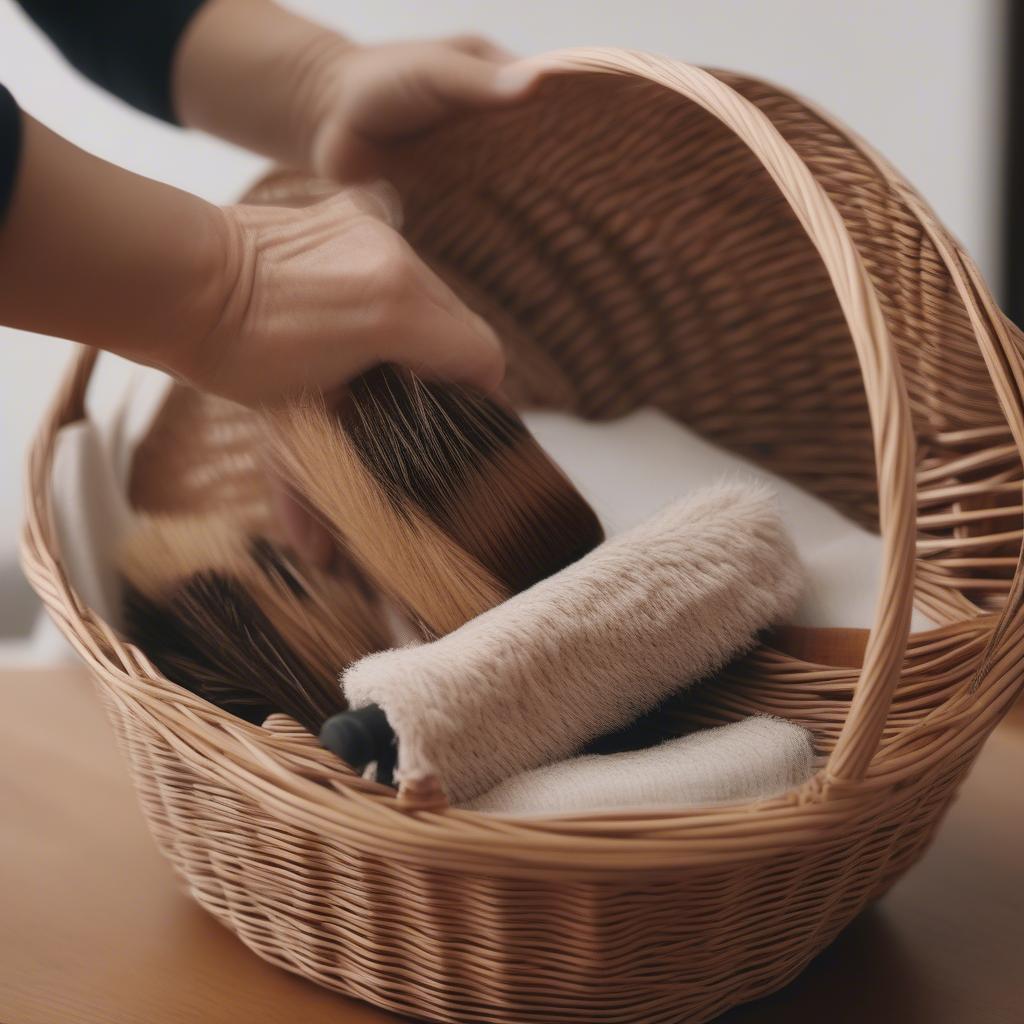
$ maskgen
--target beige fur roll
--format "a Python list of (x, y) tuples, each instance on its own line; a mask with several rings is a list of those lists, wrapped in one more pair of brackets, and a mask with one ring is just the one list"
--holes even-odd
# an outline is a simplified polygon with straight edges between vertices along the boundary
[(638, 527), (607, 542), (576, 563), (431, 643), (369, 655), (342, 675), (345, 696), (353, 709), (376, 703), (384, 710), (398, 741), (397, 779), (409, 783), (435, 777), (452, 803), (466, 802), (513, 775), (571, 756), (593, 738), (626, 725), (673, 692), (709, 674), (752, 643), (758, 630), (785, 619), (794, 609), (803, 581), (801, 565), (782, 524), (773, 492), (762, 484), (728, 483), (700, 491), (672, 505)]
[(766, 716), (757, 716), (715, 728), (706, 729), (645, 749), (605, 755), (590, 754), (561, 761), (516, 775), (462, 806), (467, 810), (516, 815), (567, 814), (618, 809), (661, 808), (764, 799), (782, 794), (808, 780), (814, 772), (814, 752), (810, 732), (790, 722)]

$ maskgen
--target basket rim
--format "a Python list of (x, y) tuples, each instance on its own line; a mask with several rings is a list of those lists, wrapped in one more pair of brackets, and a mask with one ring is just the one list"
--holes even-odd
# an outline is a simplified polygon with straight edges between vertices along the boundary
[[(607, 871), (677, 869), (683, 864), (713, 864), (850, 838), (897, 784), (912, 793), (925, 777), (939, 772), (946, 745), (937, 727), (912, 772), (879, 763), (881, 732), (905, 653), (913, 588), (914, 522), (913, 438), (906, 398), (877, 299), (865, 274), (842, 263), (857, 253), (827, 251), (865, 292), (851, 297), (876, 332), (868, 340), (888, 393), (874, 431), (881, 485), (897, 496), (889, 517), (889, 561), (888, 588), (878, 597), (881, 621), (874, 630), (875, 687), (858, 686), (860, 718), (849, 708), (847, 753), (800, 788), (773, 800), (640, 813), (604, 812), (530, 819), (485, 815), (403, 799), (286, 739), (238, 720), (161, 677), (140, 651), (124, 642), (79, 599), (61, 567), (50, 501), (50, 470), (58, 429), (84, 416), (84, 393), (97, 356), (91, 349), (81, 352), (37, 435), (27, 466), (28, 511), (21, 550), (26, 574), (60, 628), (92, 668), (108, 699), (158, 733), (196, 770), (222, 781), (225, 775), (294, 824), (319, 830), (328, 823), (342, 846), (357, 839), (363, 849), (377, 841), (394, 858), (396, 836), (410, 849), (444, 851), (445, 869), (452, 868), (453, 830), (457, 826), (460, 851), (473, 865), (501, 863), (502, 874), (545, 869), (564, 874), (553, 862), (571, 853), (574, 870)], [(920, 198), (885, 161), (841, 125), (835, 126), (909, 203), (933, 238), (969, 313), (1019, 450), (1024, 454), (1024, 368), (1010, 328), (968, 259)], [(545, 55), (553, 73), (637, 74), (676, 91), (697, 90), (714, 116), (728, 115), (790, 171), (794, 160), (804, 172), (796, 180), (803, 186), (811, 173), (760, 111), (706, 71), (675, 61), (622, 50), (585, 48)], [(947, 709), (956, 720), (958, 746), (984, 738), (1014, 695), (1003, 661), (1009, 641), (1024, 629), (1019, 599), (992, 617), (989, 672)], [(830, 236), (826, 221), (812, 220), (812, 228), (842, 250), (844, 239)], [(826, 197), (826, 214), (812, 203), (814, 217), (837, 214)], [(948, 628), (939, 627), (910, 641), (918, 644)], [(813, 805), (821, 812), (814, 821), (804, 811)]]

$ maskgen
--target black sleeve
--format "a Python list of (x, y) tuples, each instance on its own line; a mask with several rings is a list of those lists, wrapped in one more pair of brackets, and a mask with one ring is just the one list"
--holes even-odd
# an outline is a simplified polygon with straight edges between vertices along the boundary
[[(100, 85), (145, 112), (171, 122), (176, 121), (171, 100), (171, 68), (177, 44), (189, 20), (205, 0), (18, 0), (21, 6), (78, 70)], [(21, 143), (21, 113), (9, 91), (0, 84), (0, 220), (1, 224), (14, 188)]]
[(9, 91), (0, 83), (0, 225), (2, 223), (14, 186), (21, 139), (21, 116), (20, 111)]
[(21, 7), (53, 41), (72, 65), (98, 84), (144, 112), (171, 122), (176, 120), (171, 101), (171, 66), (178, 41), (187, 23), (205, 0), (18, 0)]

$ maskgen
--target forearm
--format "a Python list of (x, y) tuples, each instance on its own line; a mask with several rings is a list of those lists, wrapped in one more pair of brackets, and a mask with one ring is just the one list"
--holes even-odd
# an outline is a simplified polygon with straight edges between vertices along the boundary
[(215, 322), (226, 273), (226, 251), (223, 218), (219, 209), (189, 194), (120, 169), (75, 147), (23, 113), (21, 152), (11, 201), (0, 229), (0, 323), (91, 344), (189, 377), (202, 353), (197, 350)]
[(342, 36), (279, 7), (270, 0), (207, 0), (182, 34), (172, 66), (172, 95), (177, 118), (186, 126), (198, 128), (295, 167), (308, 167), (313, 140), (311, 136), (320, 117), (317, 107), (331, 90), (324, 88), (324, 78), (337, 74), (339, 56), (353, 47)]

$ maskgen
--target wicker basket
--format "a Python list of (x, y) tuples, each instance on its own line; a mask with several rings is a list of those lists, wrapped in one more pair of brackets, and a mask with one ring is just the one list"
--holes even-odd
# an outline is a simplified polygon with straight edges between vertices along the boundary
[[(295, 730), (250, 727), (169, 683), (75, 596), (62, 569), (49, 506), (55, 433), (80, 416), (94, 356), (84, 352), (31, 452), (25, 569), (53, 616), (92, 668), (124, 746), (154, 835), (195, 898), (269, 961), (380, 1006), (442, 1021), (700, 1021), (782, 986), (921, 855), (982, 743), (1022, 684), (1022, 477), (1024, 348), (964, 253), (900, 176), (856, 137), (795, 97), (756, 80), (631, 53), (586, 50), (557, 55), (561, 69), (526, 108), (470, 116), (404, 148), (391, 171), (405, 198), (408, 234), (429, 260), (499, 327), (511, 349), (511, 387), (518, 399), (604, 417), (652, 404), (812, 490), (884, 536), (884, 581), (874, 626), (846, 657), (821, 658), (821, 643), (763, 646), (693, 698), (664, 711), (675, 724), (717, 723), (767, 709), (812, 728), (825, 766), (802, 790), (757, 805), (515, 822), (417, 803), (354, 776)], [(160, 472), (136, 475), (134, 499), (154, 507), (190, 508), (220, 498), (210, 482), (230, 474), (187, 472), (238, 441), (203, 401), (178, 392), (146, 445)], [(913, 601), (938, 625), (907, 640)]]

